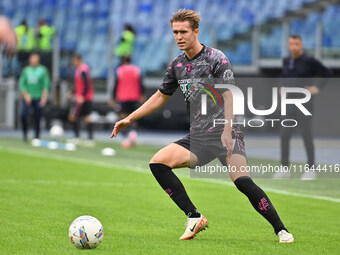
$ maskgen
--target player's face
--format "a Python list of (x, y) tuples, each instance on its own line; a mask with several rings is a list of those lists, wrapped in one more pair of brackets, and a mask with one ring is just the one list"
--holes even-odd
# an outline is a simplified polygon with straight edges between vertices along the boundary
[(73, 57), (72, 60), (73, 65), (76, 67), (80, 66), (79, 65), (79, 59), (75, 57)]
[(187, 50), (193, 47), (194, 44), (197, 39), (199, 29), (192, 30), (191, 26), (189, 21), (184, 21), (180, 22), (173, 22), (172, 25), (173, 34), (177, 44), (180, 50)]
[(293, 56), (297, 56), (301, 55), (303, 50), (303, 46), (302, 41), (298, 38), (289, 38), (288, 45), (288, 47), (292, 55)]
[(31, 55), (29, 59), (29, 62), (31, 66), (38, 66), (40, 61), (39, 55), (33, 54), (35, 55)]

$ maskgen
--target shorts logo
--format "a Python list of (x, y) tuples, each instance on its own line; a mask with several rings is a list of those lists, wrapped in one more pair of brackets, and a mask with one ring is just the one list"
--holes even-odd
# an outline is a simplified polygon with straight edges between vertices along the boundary
[(226, 80), (230, 80), (234, 79), (234, 75), (232, 71), (233, 70), (228, 69), (226, 70), (225, 70), (223, 74), (223, 78), (228, 79)]
[(187, 72), (187, 74), (191, 74), (192, 68), (193, 68), (193, 64), (187, 64), (186, 68)]

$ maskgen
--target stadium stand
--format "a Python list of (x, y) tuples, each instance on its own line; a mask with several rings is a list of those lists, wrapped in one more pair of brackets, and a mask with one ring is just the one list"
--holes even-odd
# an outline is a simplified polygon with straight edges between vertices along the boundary
[[(218, 45), (229, 57), (234, 65), (250, 65), (253, 60), (251, 40), (239, 40), (242, 35), (249, 34), (254, 27), (271, 26), (262, 33), (259, 38), (260, 50), (260, 58), (279, 58), (283, 56), (282, 48), (283, 28), (275, 21), (290, 17), (290, 32), (302, 34), (307, 50), (313, 50), (316, 46), (316, 25), (320, 20), (323, 25), (323, 57), (335, 57), (337, 53), (336, 49), (340, 48), (340, 32), (338, 28), (340, 24), (340, 6), (338, 0), (236, 0), (174, 0), (169, 2), (164, 0), (54, 0), (1, 0), (0, 5), (0, 13), (12, 19), (14, 25), (18, 25), (22, 19), (26, 18), (30, 26), (34, 27), (40, 17), (48, 18), (57, 29), (60, 40), (61, 52), (80, 52), (93, 69), (93, 76), (99, 78), (106, 78), (108, 74), (106, 56), (114, 49), (109, 49), (110, 26), (114, 27), (114, 43), (118, 43), (124, 24), (129, 23), (135, 27), (137, 34), (133, 59), (136, 64), (146, 73), (155, 72), (164, 68), (168, 63), (178, 52), (173, 42), (169, 22), (170, 15), (181, 7), (200, 11), (205, 24), (201, 26), (200, 40), (204, 43), (214, 46)], [(61, 76), (67, 75), (67, 59), (61, 58), (60, 65)], [(6, 68), (3, 73), (9, 72)], [(226, 45), (225, 49), (220, 45)]]

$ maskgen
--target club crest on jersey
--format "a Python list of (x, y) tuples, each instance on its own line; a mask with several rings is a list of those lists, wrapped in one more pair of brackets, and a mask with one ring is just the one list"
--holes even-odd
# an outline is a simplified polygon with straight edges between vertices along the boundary
[(187, 74), (191, 74), (192, 68), (193, 68), (193, 64), (187, 64), (186, 66)]

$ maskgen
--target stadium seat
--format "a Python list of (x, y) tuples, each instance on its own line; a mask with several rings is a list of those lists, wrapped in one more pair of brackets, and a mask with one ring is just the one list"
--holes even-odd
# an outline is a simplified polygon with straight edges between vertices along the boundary
[[(154, 71), (169, 63), (168, 53), (174, 55), (180, 52), (173, 41), (169, 20), (172, 14), (180, 8), (199, 10), (203, 19), (201, 24), (199, 40), (210, 46), (214, 41), (221, 42), (232, 39), (237, 34), (251, 31), (252, 27), (268, 22), (273, 19), (282, 17), (289, 11), (297, 10), (305, 4), (309, 4), (317, 0), (175, 0), (169, 1), (159, 0), (26, 0), (1, 0), (0, 5), (0, 13), (11, 17), (16, 27), (25, 18), (31, 26), (35, 26), (40, 17), (50, 18), (60, 34), (61, 48), (65, 50), (76, 50), (89, 55), (89, 60), (95, 61), (94, 53), (107, 54), (107, 43), (109, 39), (109, 27), (114, 26), (114, 42), (118, 43), (125, 24), (129, 23), (133, 25), (137, 33), (133, 59), (145, 71)], [(307, 49), (313, 49), (316, 45), (316, 24), (321, 20), (324, 26), (323, 31), (323, 46), (330, 49), (340, 47), (340, 19), (338, 14), (340, 10), (340, 5), (335, 5), (326, 8), (322, 14), (312, 13), (303, 20), (294, 20), (290, 22), (290, 33), (297, 33), (302, 35)], [(266, 58), (281, 58), (282, 45), (281, 41), (282, 35), (282, 28), (275, 28), (267, 34), (262, 34), (260, 38), (260, 56)], [(242, 41), (234, 50), (226, 50), (234, 62), (242, 64), (249, 63), (251, 55), (251, 44)], [(95, 74), (105, 75), (107, 68), (101, 63), (95, 66)], [(157, 54), (154, 53), (154, 47), (157, 47)], [(153, 62), (147, 61), (152, 57)]]

